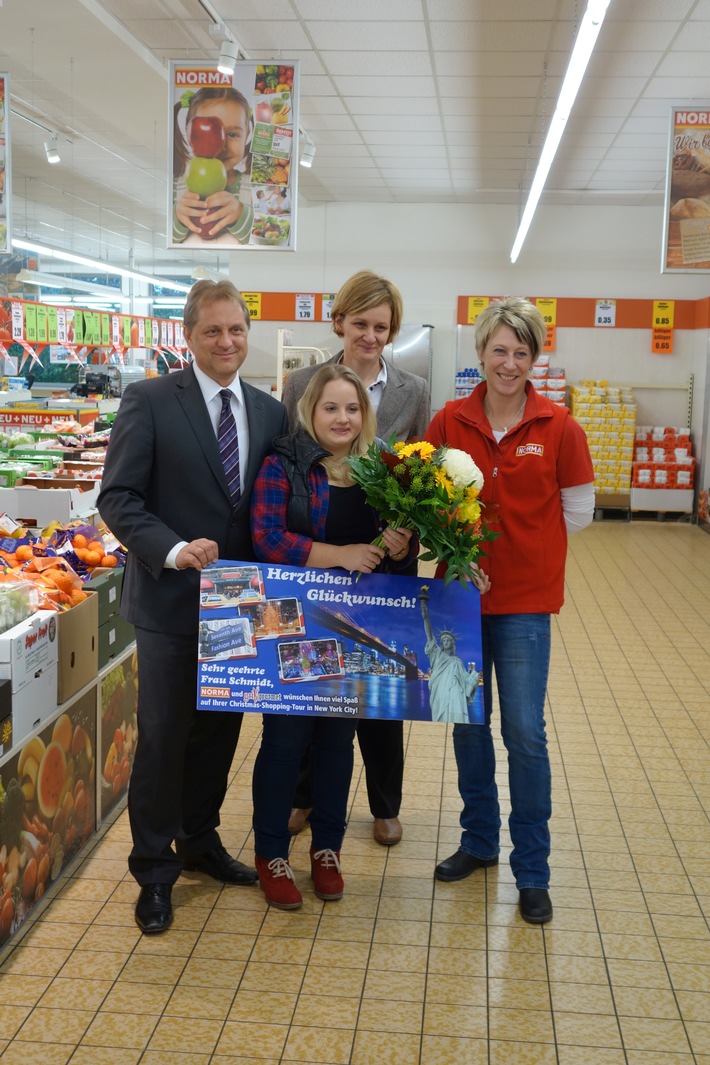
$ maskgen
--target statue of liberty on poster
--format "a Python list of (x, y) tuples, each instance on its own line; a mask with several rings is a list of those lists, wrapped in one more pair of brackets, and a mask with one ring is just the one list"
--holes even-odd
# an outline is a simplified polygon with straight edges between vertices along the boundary
[(475, 663), (469, 663), (468, 669), (456, 654), (456, 635), (448, 629), (441, 630), (438, 642), (434, 634), (429, 614), (429, 596), (427, 586), (422, 586), (419, 597), (426, 638), (425, 651), (431, 666), (428, 683), (431, 714), (432, 721), (456, 723), (483, 723), (483, 711), (480, 687), (482, 675), (475, 667)]

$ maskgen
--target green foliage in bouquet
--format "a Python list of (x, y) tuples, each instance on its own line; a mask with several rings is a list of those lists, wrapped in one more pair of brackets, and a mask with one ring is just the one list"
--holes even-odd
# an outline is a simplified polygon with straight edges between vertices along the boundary
[[(482, 544), (498, 536), (485, 527), (479, 495), (484, 482), (481, 472), (467, 452), (442, 446), (438, 449), (428, 442), (400, 443), (391, 438), (388, 453), (373, 442), (365, 456), (351, 456), (348, 460), (354, 480), (363, 488), (367, 500), (387, 525), (415, 530), (426, 552), (420, 556), (423, 561), (437, 561), (446, 563), (445, 583), (456, 579), (463, 583), (468, 582), (472, 566), (483, 553)], [(381, 538), (373, 541), (381, 547)]]

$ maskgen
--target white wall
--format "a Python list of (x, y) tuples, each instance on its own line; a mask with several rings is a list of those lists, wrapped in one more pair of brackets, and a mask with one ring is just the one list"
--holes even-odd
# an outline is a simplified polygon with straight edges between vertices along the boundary
[[(696, 299), (710, 295), (709, 275), (660, 274), (663, 212), (655, 208), (585, 207), (540, 207), (516, 265), (510, 265), (509, 255), (518, 221), (517, 209), (509, 206), (443, 205), (330, 204), (298, 210), (298, 252), (239, 252), (231, 254), (231, 277), (241, 289), (259, 291), (332, 292), (354, 271), (369, 267), (392, 279), (403, 292), (406, 322), (434, 324), (434, 408), (452, 397), (457, 348), (456, 301), (457, 295), (507, 295), (613, 298)], [(650, 330), (559, 330), (554, 363), (565, 366), (570, 382), (591, 377), (632, 384), (682, 384), (695, 374), (694, 432), (698, 446), (706, 433), (704, 403), (707, 374), (707, 336), (697, 331), (676, 331), (673, 356), (650, 354)], [(274, 375), (277, 325), (293, 326), (295, 343), (338, 348), (328, 324), (254, 323), (246, 373)], [(637, 392), (641, 416), (664, 414), (666, 398), (671, 408), (664, 424), (678, 424), (682, 393)]]

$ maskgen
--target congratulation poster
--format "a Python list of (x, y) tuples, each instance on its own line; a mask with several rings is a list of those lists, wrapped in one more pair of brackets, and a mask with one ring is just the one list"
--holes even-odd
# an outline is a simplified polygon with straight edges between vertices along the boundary
[(170, 67), (169, 157), (172, 169), (169, 178), (169, 247), (214, 247), (219, 250), (252, 247), (295, 251), (295, 233), (298, 165), (298, 61), (263, 62), (237, 61), (234, 74), (220, 73), (212, 62), (172, 61)]
[(662, 272), (710, 271), (710, 105), (703, 108), (674, 108), (672, 112), (667, 178)]
[(7, 74), (0, 73), (0, 254), (11, 251), (10, 201), (11, 197), (10, 182), (11, 168), (10, 159), (10, 137), (9, 130), (10, 94)]
[(290, 567), (266, 563), (220, 561), (201, 572), (197, 709), (475, 723), (483, 721), (481, 658), (480, 600), (477, 590), (441, 580), (374, 574), (358, 578), (343, 571)]

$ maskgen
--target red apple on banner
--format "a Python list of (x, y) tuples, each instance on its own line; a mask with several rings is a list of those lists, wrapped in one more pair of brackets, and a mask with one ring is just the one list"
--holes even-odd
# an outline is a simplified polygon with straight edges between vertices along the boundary
[(224, 151), (226, 144), (226, 132), (222, 122), (217, 116), (196, 116), (188, 123), (187, 130), (188, 138), (195, 156), (206, 158), (213, 158), (219, 155)]
[(221, 160), (214, 158), (207, 158), (195, 155), (190, 161), (185, 179), (187, 189), (204, 199), (216, 192), (224, 190), (227, 183), (227, 173)]

